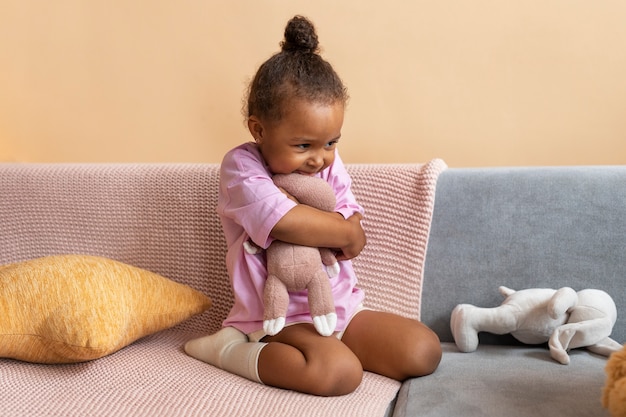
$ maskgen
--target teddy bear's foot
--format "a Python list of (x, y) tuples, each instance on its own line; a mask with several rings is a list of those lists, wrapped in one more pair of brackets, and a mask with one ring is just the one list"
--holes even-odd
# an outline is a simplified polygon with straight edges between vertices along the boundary
[(338, 276), (340, 271), (340, 266), (338, 262), (333, 263), (335, 264), (327, 265), (325, 266), (328, 276), (332, 278)]
[(336, 313), (329, 313), (329, 314), (317, 316), (313, 317), (313, 323), (315, 328), (321, 336), (328, 336), (332, 335), (335, 330), (337, 322), (337, 317)]
[(476, 350), (479, 343), (478, 332), (472, 325), (470, 317), (471, 311), (475, 309), (474, 306), (467, 304), (460, 304), (455, 307), (451, 315), (451, 330), (456, 344), (460, 351), (465, 352), (472, 352)]
[(273, 336), (277, 334), (284, 328), (285, 324), (285, 317), (279, 317), (274, 319), (264, 320), (263, 324), (263, 328), (266, 334)]

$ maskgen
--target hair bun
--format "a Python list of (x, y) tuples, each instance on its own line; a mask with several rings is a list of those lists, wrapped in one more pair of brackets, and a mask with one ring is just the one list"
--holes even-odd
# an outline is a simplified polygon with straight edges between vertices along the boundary
[(294, 16), (287, 24), (284, 34), (284, 39), (281, 43), (282, 50), (288, 52), (295, 52), (299, 51), (309, 53), (314, 53), (318, 52), (318, 38), (313, 23), (303, 16)]

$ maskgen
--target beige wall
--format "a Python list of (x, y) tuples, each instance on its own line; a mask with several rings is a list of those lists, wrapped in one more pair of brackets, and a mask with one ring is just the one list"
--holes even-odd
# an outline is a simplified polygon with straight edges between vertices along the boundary
[(439, 156), (454, 166), (601, 164), (625, 164), (626, 156), (626, 1), (553, 0), (392, 1), (384, 2), (317, 0), (204, 1), (142, 0), (2, 0), (0, 8), (0, 161), (219, 162), (223, 153), (248, 138), (240, 112), (242, 92), (257, 66), (278, 48), (285, 22), (295, 13), (305, 14), (316, 23), (325, 57), (332, 62), (349, 87), (351, 96), (340, 148), (347, 162), (416, 162)]

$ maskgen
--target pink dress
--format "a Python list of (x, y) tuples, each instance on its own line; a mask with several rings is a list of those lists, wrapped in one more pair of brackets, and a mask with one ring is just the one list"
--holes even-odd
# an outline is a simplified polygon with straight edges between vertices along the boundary
[[(247, 334), (261, 330), (263, 326), (263, 290), (267, 276), (265, 252), (254, 255), (248, 254), (244, 249), (243, 243), (250, 238), (256, 244), (265, 249), (272, 243), (270, 233), (276, 223), (297, 204), (289, 199), (273, 184), (270, 172), (255, 143), (246, 143), (235, 148), (226, 154), (221, 164), (219, 198), (217, 211), (221, 219), (228, 247), (226, 262), (235, 298), (234, 305), (223, 325), (234, 327)], [(352, 316), (364, 299), (364, 292), (356, 287), (357, 279), (350, 261), (340, 261), (340, 274), (330, 280), (337, 316), (337, 331), (343, 331)], [(336, 211), (347, 217), (363, 210), (356, 202), (350, 188), (351, 180), (338, 154), (336, 155), (334, 163), (318, 175), (330, 183), (337, 198)], [(312, 322), (308, 306), (306, 291), (290, 293), (290, 301), (285, 324), (299, 322)]]

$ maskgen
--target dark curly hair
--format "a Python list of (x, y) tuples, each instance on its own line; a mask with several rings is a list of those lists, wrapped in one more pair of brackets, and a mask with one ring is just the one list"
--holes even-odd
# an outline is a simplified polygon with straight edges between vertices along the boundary
[(314, 26), (310, 20), (301, 16), (295, 16), (287, 23), (284, 34), (284, 39), (280, 44), (282, 50), (271, 57), (260, 66), (248, 89), (246, 109), (244, 111), (246, 119), (253, 115), (268, 121), (279, 121), (284, 114), (284, 108), (292, 98), (299, 98), (318, 103), (327, 104), (338, 102), (345, 104), (348, 99), (347, 90), (342, 81), (330, 64), (319, 55), (319, 42)]

